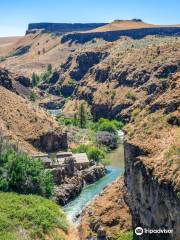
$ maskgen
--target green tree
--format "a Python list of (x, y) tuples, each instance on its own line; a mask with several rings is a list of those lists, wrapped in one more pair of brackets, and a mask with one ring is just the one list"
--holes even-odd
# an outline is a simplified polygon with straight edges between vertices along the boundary
[(48, 65), (47, 71), (50, 73), (52, 73), (52, 66), (53, 65), (49, 64)]
[(105, 160), (105, 155), (104, 151), (101, 150), (96, 147), (92, 147), (88, 150), (87, 154), (89, 159), (96, 162), (101, 162), (104, 158)]
[(85, 103), (81, 103), (80, 105), (79, 112), (80, 123), (80, 127), (83, 128), (86, 126), (87, 120), (87, 115), (86, 110)]
[(30, 94), (29, 100), (30, 98), (30, 101), (35, 102), (37, 98), (37, 94), (33, 92)]
[(32, 158), (25, 154), (16, 152), (13, 148), (7, 146), (5, 150), (1, 151), (0, 156), (0, 191), (12, 191), (24, 194), (37, 194), (48, 197), (52, 196), (53, 188), (53, 180), (52, 176), (50, 172), (44, 168), (42, 161), (38, 159)]
[(32, 86), (35, 87), (37, 86), (40, 80), (39, 76), (33, 72), (32, 77)]

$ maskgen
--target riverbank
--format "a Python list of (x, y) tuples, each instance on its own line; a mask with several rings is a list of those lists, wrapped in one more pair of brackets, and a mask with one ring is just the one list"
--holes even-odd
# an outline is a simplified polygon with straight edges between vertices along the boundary
[(78, 226), (80, 237), (80, 239), (97, 239), (95, 238), (102, 239), (118, 239), (118, 237), (132, 236), (131, 227), (132, 229), (131, 222), (131, 217), (129, 209), (124, 199), (125, 194), (127, 190), (124, 185), (124, 179), (121, 177), (115, 181), (111, 184), (106, 187), (101, 194), (96, 197), (82, 212), (80, 225)]
[(80, 216), (82, 209), (84, 209), (96, 196), (102, 192), (105, 187), (106, 187), (123, 174), (124, 170), (124, 163), (123, 140), (123, 132), (119, 130), (118, 132), (119, 140), (120, 143), (116, 149), (108, 153), (106, 157), (111, 164), (111, 165), (106, 167), (107, 171), (106, 175), (97, 181), (92, 184), (84, 186), (81, 191), (80, 195), (66, 205), (65, 204), (64, 210), (66, 214), (70, 221), (72, 221), (75, 223), (79, 222), (78, 216), (79, 217)]

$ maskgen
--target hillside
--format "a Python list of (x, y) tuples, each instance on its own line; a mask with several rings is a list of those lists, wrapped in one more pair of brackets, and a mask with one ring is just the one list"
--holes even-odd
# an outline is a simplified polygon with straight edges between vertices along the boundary
[(86, 32), (101, 32), (114, 31), (125, 30), (132, 29), (130, 30), (137, 29), (152, 28), (169, 27), (180, 27), (180, 25), (179, 24), (175, 25), (158, 25), (146, 23), (144, 22), (140, 19), (134, 19), (130, 20), (116, 20), (111, 23), (105, 25), (92, 30)]
[(114, 31), (123, 30), (132, 29), (145, 28), (149, 28), (157, 26), (158, 25), (150, 24), (146, 23), (139, 19), (139, 20), (133, 19), (135, 20), (116, 20), (111, 23), (105, 25), (94, 29), (86, 32), (101, 32)]
[(57, 239), (66, 239), (68, 240), (70, 236), (68, 232), (68, 225), (67, 220), (64, 214), (57, 205), (53, 202), (47, 199), (45, 199), (39, 196), (25, 195), (20, 195), (13, 193), (4, 193), (0, 192), (0, 209), (1, 213), (0, 230), (0, 239), (13, 240), (24, 240), (28, 239), (30, 240), (45, 239), (49, 239), (53, 240)]
[(66, 135), (52, 117), (37, 107), (33, 106), (31, 102), (16, 94), (13, 90), (12, 83), (13, 81), (12, 76), (7, 74), (6, 78), (4, 78), (4, 70), (0, 68), (0, 79), (2, 79), (2, 83), (0, 80), (0, 131), (2, 135), (17, 144), (19, 144), (20, 148), (26, 152), (30, 153), (34, 153), (38, 151), (49, 151), (56, 150), (67, 147)]

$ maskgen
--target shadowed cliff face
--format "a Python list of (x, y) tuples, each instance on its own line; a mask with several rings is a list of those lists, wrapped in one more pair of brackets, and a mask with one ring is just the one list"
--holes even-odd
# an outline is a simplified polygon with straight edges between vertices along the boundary
[(95, 38), (99, 38), (109, 42), (113, 42), (118, 40), (120, 37), (125, 36), (130, 37), (134, 39), (141, 39), (145, 37), (150, 35), (169, 36), (180, 36), (180, 27), (174, 27), (152, 28), (154, 27), (150, 28), (132, 29), (127, 30), (111, 31), (102, 32), (78, 33), (72, 33), (64, 35), (61, 39), (61, 43), (70, 42), (80, 43), (82, 44), (92, 40)]
[(126, 199), (131, 211), (133, 219), (133, 228), (140, 227), (150, 229), (160, 229), (173, 230), (173, 234), (144, 234), (136, 239), (166, 239), (177, 240), (179, 239), (180, 223), (180, 218), (179, 214), (180, 210), (180, 200), (170, 184), (164, 183), (159, 183), (158, 179), (154, 177), (152, 173), (144, 163), (137, 158), (141, 155), (144, 154), (142, 150), (137, 147), (126, 142), (125, 145), (125, 183), (128, 189), (128, 193), (126, 195)]
[(28, 29), (26, 33), (27, 34), (32, 31), (38, 29), (43, 29), (44, 32), (54, 32), (61, 33), (77, 31), (83, 31), (90, 30), (95, 28), (100, 27), (106, 24), (107, 23), (88, 23), (84, 24), (78, 23), (70, 24), (72, 23), (31, 23), (28, 25)]

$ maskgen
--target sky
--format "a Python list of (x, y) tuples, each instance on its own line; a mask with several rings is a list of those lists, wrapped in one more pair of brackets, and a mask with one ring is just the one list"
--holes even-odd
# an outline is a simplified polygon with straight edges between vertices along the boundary
[(111, 22), (116, 19), (125, 19), (140, 18), (146, 22), (156, 24), (173, 24), (180, 23), (180, 0), (0, 0), (0, 36), (20, 36), (24, 35), (28, 25), (28, 23), (37, 22), (58, 22), (71, 23), (75, 22), (79, 23), (102, 22)]

